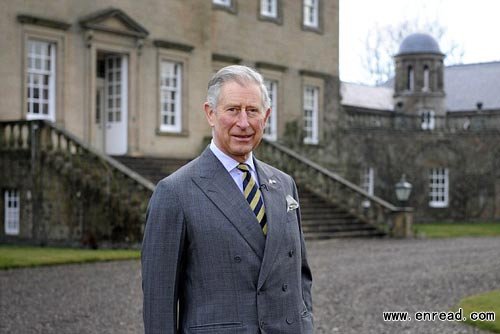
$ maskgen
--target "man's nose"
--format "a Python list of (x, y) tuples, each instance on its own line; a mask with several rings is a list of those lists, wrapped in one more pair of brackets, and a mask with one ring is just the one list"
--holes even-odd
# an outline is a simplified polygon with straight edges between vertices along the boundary
[(245, 128), (249, 126), (248, 117), (245, 107), (238, 113), (237, 126), (241, 128)]

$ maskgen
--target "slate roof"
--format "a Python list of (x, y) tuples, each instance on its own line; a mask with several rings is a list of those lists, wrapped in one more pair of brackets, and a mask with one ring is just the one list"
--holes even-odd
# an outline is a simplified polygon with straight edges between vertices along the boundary
[(371, 109), (384, 110), (393, 110), (393, 89), (388, 87), (379, 87), (345, 82), (341, 82), (341, 103), (344, 105), (354, 106)]
[[(446, 95), (446, 101), (447, 111), (453, 112), (458, 111), (473, 111), (477, 109), (477, 103), (481, 101), (483, 110), (500, 110), (500, 61), (492, 62), (454, 65), (445, 67), (444, 76), (444, 87)], [(379, 86), (367, 86), (359, 84), (347, 83), (341, 83), (341, 88), (342, 104), (372, 109), (393, 110), (393, 91), (394, 79), (392, 79)]]
[(444, 75), (445, 80), (444, 85), (446, 96), (447, 111), (462, 111), (475, 110), (477, 102), (483, 102), (482, 109), (486, 110), (495, 109), (500, 109), (500, 61), (494, 62), (457, 65), (446, 67)]

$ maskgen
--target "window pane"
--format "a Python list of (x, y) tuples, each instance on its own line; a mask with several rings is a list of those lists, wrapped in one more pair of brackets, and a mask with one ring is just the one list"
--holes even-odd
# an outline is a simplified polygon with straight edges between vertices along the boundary
[(50, 92), (50, 89), (54, 89), (55, 85), (54, 81), (55, 77), (51, 70), (54, 65), (55, 57), (54, 59), (55, 52), (50, 52), (55, 48), (55, 44), (40, 41), (28, 40), (27, 55), (28, 60), (26, 69), (28, 85), (26, 93), (26, 97), (28, 106), (27, 110), (29, 116), (38, 116), (35, 118), (49, 119), (53, 117), (54, 105), (54, 98), (55, 94)]
[(172, 131), (177, 132), (181, 130), (181, 106), (182, 64), (169, 61), (162, 61), (160, 65), (160, 85), (161, 107), (160, 112), (162, 123), (162, 129), (165, 131)]

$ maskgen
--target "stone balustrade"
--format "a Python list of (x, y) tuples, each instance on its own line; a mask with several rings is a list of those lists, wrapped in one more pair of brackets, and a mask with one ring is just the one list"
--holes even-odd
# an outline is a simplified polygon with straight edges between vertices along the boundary
[[(337, 205), (355, 216), (362, 221), (373, 225), (382, 231), (397, 237), (406, 237), (411, 235), (412, 212), (411, 208), (399, 208), (384, 200), (369, 194), (358, 186), (343, 178), (339, 175), (322, 167), (291, 150), (277, 143), (263, 140), (258, 150), (260, 156), (263, 160), (268, 161), (274, 166), (293, 176), (298, 183), (325, 200)], [(366, 205), (369, 201), (370, 205)]]
[(119, 243), (139, 243), (142, 239), (147, 203), (155, 187), (152, 183), (120, 163), (106, 155), (95, 150), (67, 131), (49, 122), (43, 121), (13, 121), (9, 122), (0, 122), (0, 152), (11, 155), (24, 152), (31, 161), (29, 171), (36, 180), (42, 169), (52, 168), (69, 183), (71, 187), (85, 203), (90, 203), (90, 197), (93, 201), (92, 206), (100, 205), (107, 206), (106, 210), (111, 213), (111, 219), (107, 218), (102, 222), (110, 225), (110, 234), (105, 237)]
[(426, 131), (437, 130), (454, 133), (459, 132), (500, 131), (500, 112), (493, 112), (489, 111), (469, 113), (456, 112), (450, 113), (446, 116), (435, 116), (424, 120), (422, 116), (408, 115), (392, 112), (379, 112), (357, 111), (346, 109), (345, 127), (349, 129), (355, 129), (359, 128), (366, 129), (381, 129), (413, 131)]

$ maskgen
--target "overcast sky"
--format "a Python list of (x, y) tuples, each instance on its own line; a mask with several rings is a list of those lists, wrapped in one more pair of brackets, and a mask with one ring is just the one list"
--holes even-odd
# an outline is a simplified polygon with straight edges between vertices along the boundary
[(436, 20), (447, 29), (447, 37), (458, 43), (465, 50), (463, 63), (473, 63), (500, 60), (500, 0), (476, 0), (472, 1), (456, 0), (340, 0), (340, 76), (343, 81), (364, 83), (369, 81), (361, 60), (363, 56), (365, 39), (368, 32), (377, 25), (397, 24), (405, 20), (412, 20), (416, 17), (424, 17), (428, 20)]

